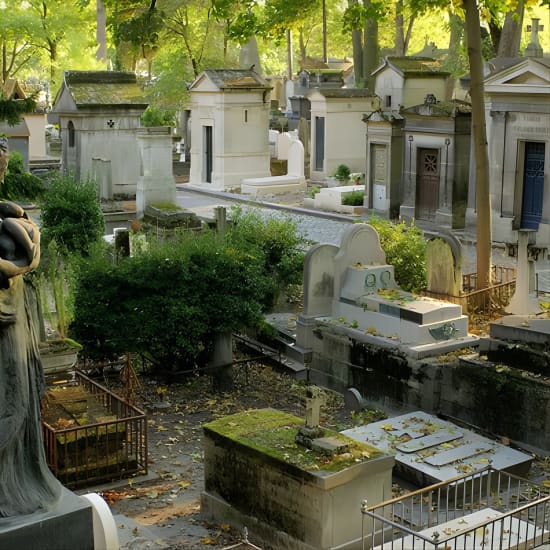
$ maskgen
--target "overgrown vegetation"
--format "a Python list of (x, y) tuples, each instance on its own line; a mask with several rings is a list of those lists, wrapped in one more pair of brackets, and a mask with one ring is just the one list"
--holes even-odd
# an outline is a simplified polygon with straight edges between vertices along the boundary
[(48, 189), (43, 195), (41, 203), (41, 237), (45, 249), (51, 240), (55, 240), (64, 252), (75, 253), (79, 255), (87, 255), (92, 244), (101, 239), (104, 233), (105, 222), (98, 198), (98, 191), (95, 183), (91, 181), (78, 182), (74, 176), (59, 174), (52, 180)]
[(364, 200), (364, 191), (353, 191), (342, 196), (342, 204), (350, 206), (363, 206)]
[(385, 253), (387, 263), (394, 266), (395, 279), (402, 289), (411, 292), (418, 292), (426, 288), (427, 281), (426, 270), (426, 243), (422, 230), (415, 226), (413, 221), (410, 225), (403, 221), (396, 224), (388, 220), (374, 216), (367, 222), (376, 229), (380, 237), (381, 246)]
[(168, 126), (175, 127), (175, 111), (162, 109), (151, 105), (149, 105), (141, 117), (141, 122), (142, 126), (147, 127)]
[(34, 200), (40, 198), (43, 194), (45, 190), (44, 182), (39, 178), (24, 169), (23, 157), (19, 151), (11, 151), (9, 157), (8, 166), (0, 190), (3, 198), (11, 200)]
[(337, 180), (341, 182), (345, 182), (349, 180), (351, 172), (350, 168), (346, 165), (344, 164), (340, 164), (337, 168), (334, 174), (334, 176)]
[(86, 258), (79, 272), (75, 300), (75, 318), (69, 334), (84, 345), (84, 354), (93, 359), (108, 359), (129, 351), (145, 355), (161, 370), (183, 370), (204, 364), (212, 347), (213, 337), (220, 333), (231, 332), (256, 325), (284, 287), (301, 279), (303, 256), (301, 240), (291, 222), (272, 219), (263, 222), (258, 215), (235, 212), (235, 225), (223, 237), (212, 231), (198, 233), (180, 232), (170, 241), (152, 242), (149, 251), (130, 258), (122, 258), (116, 266), (105, 254), (96, 252)]

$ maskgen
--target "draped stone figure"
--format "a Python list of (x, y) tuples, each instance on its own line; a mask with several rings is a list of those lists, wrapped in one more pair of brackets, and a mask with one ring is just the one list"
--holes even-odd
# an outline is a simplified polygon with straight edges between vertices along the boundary
[(31, 285), (24, 281), (23, 274), (35, 268), (39, 261), (39, 230), (20, 207), (13, 203), (0, 201), (0, 518), (17, 516), (50, 509), (59, 499), (62, 487), (47, 466), (42, 438), (40, 415), (40, 402), (45, 387), (38, 346), (36, 311), (36, 296)]

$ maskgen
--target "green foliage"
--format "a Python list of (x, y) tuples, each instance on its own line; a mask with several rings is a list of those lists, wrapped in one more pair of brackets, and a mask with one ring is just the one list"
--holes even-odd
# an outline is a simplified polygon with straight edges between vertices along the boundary
[(23, 157), (18, 151), (12, 151), (9, 158), (8, 167), (4, 177), (4, 181), (1, 186), (1, 191), (2, 197), (11, 200), (33, 200), (41, 197), (45, 190), (45, 186), (43, 181), (29, 172), (24, 172)]
[(388, 220), (374, 216), (367, 222), (378, 231), (382, 248), (386, 255), (387, 263), (394, 266), (395, 279), (402, 289), (411, 292), (418, 292), (426, 287), (426, 243), (422, 231), (412, 223), (408, 226), (404, 221), (395, 224)]
[(175, 110), (166, 110), (153, 106), (148, 106), (141, 118), (141, 122), (142, 126), (146, 127), (167, 126), (175, 126)]
[(310, 198), (314, 198), (320, 191), (320, 186), (313, 185), (315, 186), (310, 187), (307, 192), (307, 196)]
[(262, 301), (265, 309), (271, 308), (276, 301), (280, 291), (290, 285), (302, 282), (302, 274), (304, 254), (303, 249), (305, 242), (304, 238), (298, 233), (294, 222), (287, 218), (270, 217), (266, 220), (257, 212), (249, 210), (245, 212), (236, 207), (232, 213), (233, 229), (227, 234), (226, 239), (230, 246), (246, 250), (262, 263), (264, 272), (269, 276), (269, 291), (266, 292)]
[(0, 93), (0, 121), (6, 121), (10, 126), (14, 126), (19, 123), (23, 114), (31, 112), (35, 109), (36, 105), (34, 97), (30, 97), (25, 99), (7, 99)]
[(358, 191), (353, 191), (342, 196), (342, 204), (352, 206), (363, 206), (364, 200), (364, 191)]
[(348, 180), (350, 176), (351, 171), (349, 167), (348, 166), (344, 164), (339, 164), (334, 174), (334, 177), (338, 180), (343, 182)]
[(59, 338), (63, 339), (67, 337), (69, 327), (74, 317), (75, 258), (63, 254), (55, 240), (51, 240), (42, 256), (38, 271), (39, 292), (41, 300), (42, 312)]
[(204, 362), (216, 334), (254, 326), (262, 319), (263, 312), (271, 305), (280, 285), (300, 279), (302, 253), (297, 247), (301, 242), (288, 222), (273, 220), (262, 223), (256, 215), (237, 213), (238, 223), (223, 237), (211, 231), (199, 233), (181, 232), (172, 241), (151, 243), (148, 251), (137, 256), (123, 259), (115, 265), (102, 253), (92, 253), (80, 266), (75, 299), (75, 318), (70, 331), (71, 336), (83, 344), (85, 355), (96, 359), (111, 358), (128, 351), (147, 355), (158, 368), (169, 370), (187, 369)]
[(61, 248), (69, 252), (84, 255), (88, 254), (91, 245), (101, 239), (104, 232), (105, 222), (99, 202), (96, 184), (91, 181), (78, 182), (73, 176), (60, 174), (54, 178), (49, 187), (42, 197), (41, 206), (41, 231), (42, 241), (46, 247), (51, 240), (55, 240)]

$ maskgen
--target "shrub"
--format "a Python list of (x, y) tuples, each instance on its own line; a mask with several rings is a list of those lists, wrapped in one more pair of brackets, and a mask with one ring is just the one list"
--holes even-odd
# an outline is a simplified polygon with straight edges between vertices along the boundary
[(164, 110), (157, 107), (152, 106), (148, 106), (147, 108), (141, 117), (141, 122), (142, 126), (146, 127), (165, 126), (175, 126), (175, 111)]
[(211, 349), (214, 335), (255, 326), (261, 319), (282, 285), (301, 279), (302, 252), (299, 248), (300, 240), (289, 222), (272, 219), (264, 221), (256, 215), (237, 212), (237, 222), (223, 237), (211, 231), (178, 233), (172, 241), (152, 243), (147, 252), (131, 258), (125, 258), (115, 265), (102, 254), (92, 253), (79, 269), (75, 298), (75, 318), (69, 334), (84, 345), (84, 355), (96, 359), (112, 358), (127, 351), (145, 354), (159, 368), (167, 370), (185, 370), (202, 363)]
[(320, 191), (320, 187), (318, 186), (313, 186), (309, 188), (307, 192), (307, 196), (310, 198), (314, 198), (316, 194), (318, 194)]
[(348, 166), (344, 164), (340, 164), (337, 168), (335, 172), (334, 177), (341, 182), (349, 180), (350, 175), (351, 171), (349, 167)]
[(415, 226), (413, 221), (409, 226), (404, 221), (395, 224), (388, 220), (374, 216), (367, 222), (378, 231), (382, 248), (385, 252), (387, 263), (394, 266), (395, 278), (400, 287), (407, 291), (418, 292), (426, 288), (427, 281), (426, 270), (426, 243), (422, 230)]
[(17, 151), (12, 151), (10, 155), (7, 170), (4, 177), (4, 181), (1, 187), (2, 197), (11, 200), (25, 199), (32, 200), (41, 197), (45, 190), (45, 186), (43, 181), (29, 172), (25, 172), (24, 168), (22, 155)]
[(364, 191), (358, 191), (352, 191), (342, 196), (342, 204), (352, 206), (363, 206), (364, 202)]
[(105, 224), (103, 214), (99, 202), (96, 184), (91, 181), (79, 182), (71, 175), (58, 175), (52, 181), (48, 190), (44, 193), (41, 203), (41, 231), (42, 241), (45, 248), (53, 238), (61, 248), (68, 252), (72, 252), (82, 255), (88, 254), (91, 244), (100, 240), (104, 232)]

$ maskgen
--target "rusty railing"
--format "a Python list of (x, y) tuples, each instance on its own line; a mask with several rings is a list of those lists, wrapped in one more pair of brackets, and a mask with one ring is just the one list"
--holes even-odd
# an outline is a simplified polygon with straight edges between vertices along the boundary
[(146, 415), (140, 410), (126, 402), (106, 388), (93, 381), (80, 372), (75, 371), (75, 383), (85, 388), (91, 399), (96, 400), (114, 419), (89, 424), (72, 426), (62, 429), (56, 429), (43, 420), (42, 427), (44, 442), (48, 465), (56, 477), (67, 487), (76, 488), (127, 477), (140, 471), (147, 472), (147, 428)]

